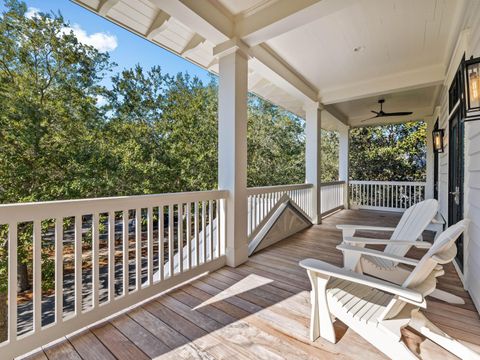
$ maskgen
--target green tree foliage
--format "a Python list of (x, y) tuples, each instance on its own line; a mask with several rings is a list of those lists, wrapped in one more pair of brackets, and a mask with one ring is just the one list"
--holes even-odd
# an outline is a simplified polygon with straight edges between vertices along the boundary
[(247, 182), (249, 187), (299, 183), (303, 183), (305, 178), (305, 164), (304, 157), (305, 149), (304, 122), (297, 117), (253, 95), (249, 96), (249, 103), (247, 140), (248, 150), (248, 177)]
[(96, 106), (96, 97), (104, 91), (98, 84), (110, 65), (107, 54), (100, 53), (92, 47), (79, 43), (72, 33), (65, 33), (65, 24), (61, 16), (45, 14), (30, 19), (25, 17), (26, 8), (24, 4), (8, 1), (9, 10), (0, 19), (0, 177), (1, 181), (0, 198), (2, 202), (16, 202), (46, 200), (70, 197), (91, 196), (95, 191), (95, 176), (96, 160), (100, 151), (97, 145), (97, 130), (100, 119), (100, 112)]
[(355, 180), (402, 181), (426, 181), (426, 124), (422, 122), (408, 122), (408, 123), (370, 127), (355, 128), (350, 131), (350, 179)]
[[(0, 203), (7, 203), (202, 190), (214, 189), (217, 185), (217, 101), (218, 87), (214, 76), (207, 85), (187, 74), (165, 75), (158, 66), (145, 71), (139, 66), (112, 75), (110, 90), (100, 85), (115, 67), (108, 55), (78, 41), (74, 34), (67, 31), (68, 25), (59, 14), (40, 14), (31, 18), (25, 18), (26, 8), (24, 3), (12, 0), (6, 3), (7, 9), (0, 18)], [(267, 185), (303, 181), (304, 168), (303, 159), (304, 148), (303, 127), (300, 119), (251, 95), (249, 102), (249, 185)], [(19, 288), (23, 290), (30, 288), (32, 247), (32, 223), (19, 224), (18, 235)], [(7, 230), (0, 220), (0, 340), (6, 336)], [(52, 287), (54, 265), (51, 257), (46, 256), (52, 249), (44, 249), (42, 256), (43, 285)], [(105, 105), (98, 106), (98, 98), (104, 99)]]
[(337, 132), (324, 130), (322, 128), (321, 133), (321, 176), (322, 182), (326, 182), (337, 181), (339, 178), (339, 137)]

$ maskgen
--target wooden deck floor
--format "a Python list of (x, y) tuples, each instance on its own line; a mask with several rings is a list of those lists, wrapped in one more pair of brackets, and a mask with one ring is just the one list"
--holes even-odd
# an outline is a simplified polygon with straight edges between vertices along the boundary
[[(33, 359), (132, 359), (136, 360), (152, 358), (181, 359), (381, 359), (386, 357), (346, 326), (336, 321), (338, 344), (332, 344), (321, 339), (311, 344), (308, 338), (309, 310), (309, 293), (310, 285), (305, 271), (298, 267), (298, 261), (307, 257), (314, 257), (339, 265), (343, 262), (341, 253), (334, 248), (341, 240), (341, 236), (334, 226), (339, 223), (360, 223), (393, 226), (398, 222), (399, 214), (344, 210), (325, 219), (322, 225), (312, 227), (258, 253), (243, 265), (237, 268), (224, 268), (132, 310), (112, 320), (68, 338), (29, 357)], [(439, 287), (453, 292), (465, 298), (466, 304), (462, 306), (454, 306), (432, 299), (428, 300), (427, 316), (438, 326), (451, 335), (470, 344), (478, 350), (480, 343), (480, 319), (468, 294), (464, 291), (452, 265), (446, 267), (447, 273), (440, 280)], [(406, 329), (404, 336), (410, 347), (418, 349), (424, 359), (446, 359), (455, 357), (433, 343)], [(419, 251), (407, 255), (415, 257), (422, 255)]]

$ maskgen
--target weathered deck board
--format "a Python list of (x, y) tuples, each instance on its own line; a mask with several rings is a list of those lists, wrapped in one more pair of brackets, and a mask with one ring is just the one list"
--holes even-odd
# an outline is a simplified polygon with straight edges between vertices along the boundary
[[(335, 329), (339, 341), (335, 345), (321, 339), (312, 344), (308, 339), (309, 313), (310, 309), (309, 296), (310, 285), (305, 271), (298, 266), (298, 261), (307, 257), (313, 257), (342, 266), (342, 254), (334, 247), (341, 242), (341, 234), (334, 226), (340, 223), (356, 223), (387, 226), (394, 226), (399, 220), (399, 214), (364, 211), (341, 211), (325, 219), (322, 225), (312, 227), (262, 251), (254, 256), (245, 264), (237, 268), (226, 267), (171, 292), (92, 329), (71, 337), (65, 341), (47, 348), (29, 358), (50, 359), (62, 358), (105, 359), (111, 358), (132, 359), (150, 358), (163, 359), (310, 359), (384, 359), (383, 355), (342, 323), (336, 322)], [(461, 283), (451, 263), (446, 268), (446, 273), (439, 281), (439, 287), (453, 292), (466, 300), (466, 305), (456, 306), (429, 298), (426, 314), (435, 324), (452, 336), (469, 343), (478, 350), (480, 346), (480, 318), (467, 292), (463, 290)], [(405, 340), (411, 347), (420, 349), (422, 359), (455, 359), (452, 355), (433, 343), (407, 329), (404, 333)], [(422, 250), (413, 250), (407, 256), (418, 257), (422, 255)]]

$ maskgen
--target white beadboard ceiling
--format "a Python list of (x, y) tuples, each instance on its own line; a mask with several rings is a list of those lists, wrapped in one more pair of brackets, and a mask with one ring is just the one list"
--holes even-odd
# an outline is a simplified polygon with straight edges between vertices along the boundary
[[(303, 23), (298, 23), (261, 44), (297, 78), (318, 92), (318, 100), (350, 126), (359, 126), (359, 120), (377, 107), (376, 102), (381, 97), (386, 98), (385, 111), (415, 111), (412, 117), (389, 120), (394, 121), (415, 120), (433, 113), (434, 101), (444, 77), (447, 61), (458, 33), (461, 20), (463, 0), (320, 0), (328, 11)], [(218, 64), (214, 58), (213, 51), (217, 37), (204, 38), (194, 31), (192, 26), (165, 12), (177, 1), (187, 6), (192, 0), (73, 0), (77, 3), (132, 31), (214, 73), (218, 73)], [(274, 17), (270, 10), (277, 9), (281, 6), (292, 6), (291, 0), (195, 0), (215, 10), (234, 28), (236, 24), (250, 16), (261, 13)], [(249, 71), (249, 90), (303, 117), (305, 100), (253, 66)], [(316, 0), (297, 0), (307, 6), (318, 4)]]

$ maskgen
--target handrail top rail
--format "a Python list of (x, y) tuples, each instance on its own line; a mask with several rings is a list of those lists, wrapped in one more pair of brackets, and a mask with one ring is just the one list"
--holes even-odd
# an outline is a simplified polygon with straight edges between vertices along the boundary
[(401, 185), (420, 186), (426, 186), (426, 182), (420, 182), (400, 181), (365, 181), (355, 180), (351, 180), (350, 179), (349, 184), (355, 185), (356, 184), (362, 184), (383, 185)]
[(30, 221), (79, 215), (85, 215), (112, 211), (116, 211), (171, 205), (199, 201), (227, 199), (228, 194), (228, 190), (213, 190), (209, 191), (202, 191), (170, 193), (127, 196), (77, 199), (39, 202), (0, 204), (0, 224), (6, 224), (12, 222)]
[(306, 183), (304, 184), (297, 184), (283, 185), (279, 185), (259, 187), (253, 187), (247, 188), (247, 196), (254, 195), (270, 193), (285, 191), (299, 190), (312, 188), (313, 184)]
[(341, 185), (346, 183), (347, 182), (343, 180), (339, 180), (337, 181), (325, 182), (320, 184), (320, 187), (323, 187), (337, 185)]

